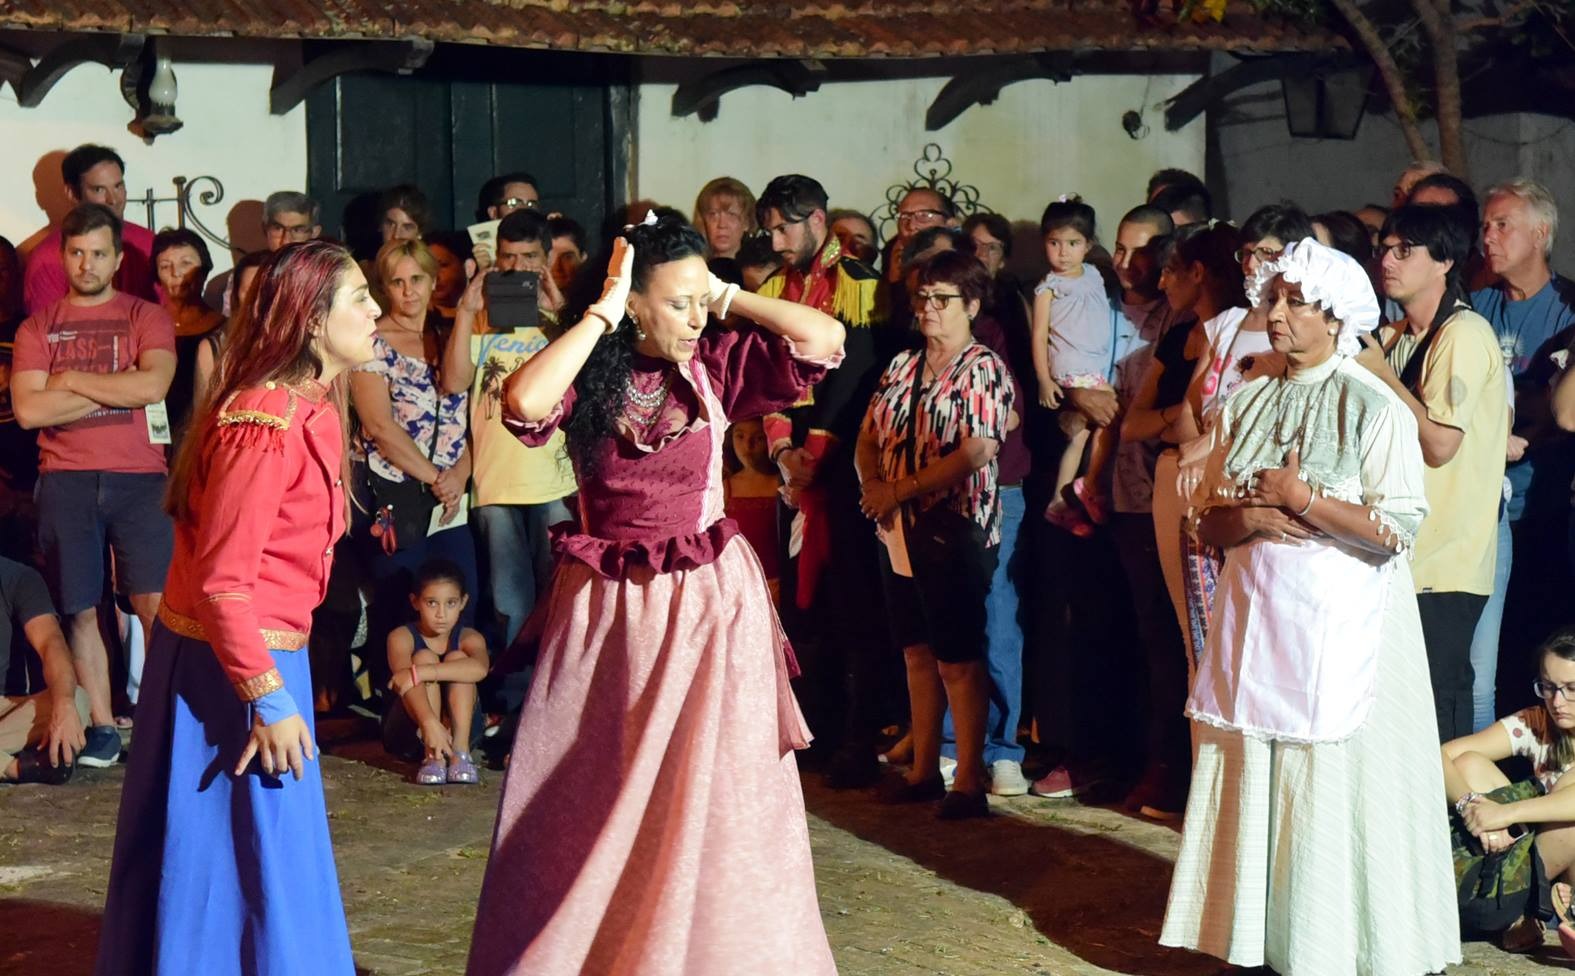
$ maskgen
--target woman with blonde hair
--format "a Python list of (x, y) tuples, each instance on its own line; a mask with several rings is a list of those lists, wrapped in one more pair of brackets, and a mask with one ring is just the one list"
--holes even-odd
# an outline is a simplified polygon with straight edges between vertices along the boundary
[(735, 258), (744, 239), (757, 233), (756, 210), (756, 198), (746, 185), (732, 177), (718, 177), (704, 185), (697, 196), (694, 210), (693, 225), (701, 231), (707, 243), (708, 258)]
[[(465, 571), (468, 591), (476, 590), (476, 557), (463, 503), (472, 465), (468, 445), (468, 391), (445, 393), (440, 380), (441, 357), (446, 340), (441, 318), (429, 308), (438, 273), (438, 263), (422, 240), (396, 238), (383, 245), (374, 261), (380, 299), (386, 312), (378, 321), (373, 358), (350, 374), (350, 396), (361, 431), (352, 445), (355, 460), (354, 483), (360, 509), (367, 514), (353, 534), (366, 557), (373, 588), (369, 616), (371, 646), (382, 646), (388, 632), (404, 622), (415, 571), (430, 558), (450, 558)], [(380, 655), (372, 655), (374, 688), (382, 689), (389, 677)], [(460, 623), (470, 625), (474, 612), (467, 609)]]

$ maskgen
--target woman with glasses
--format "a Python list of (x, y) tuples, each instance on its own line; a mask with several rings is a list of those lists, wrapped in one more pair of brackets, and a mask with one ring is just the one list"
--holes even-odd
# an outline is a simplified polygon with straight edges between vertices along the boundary
[[(1450, 741), (1443, 746), (1444, 791), (1463, 828), (1474, 837), (1488, 856), (1509, 849), (1526, 828), (1535, 832), (1533, 851), (1540, 859), (1544, 877), (1555, 883), (1552, 899), (1560, 921), (1560, 934), (1568, 952), (1575, 944), (1575, 928), (1572, 924), (1570, 882), (1575, 879), (1575, 787), (1575, 777), (1564, 778), (1575, 762), (1575, 629), (1555, 633), (1537, 651), (1539, 674), (1531, 689), (1540, 702), (1504, 717), (1480, 732)], [(1517, 755), (1531, 762), (1531, 782), (1513, 785), (1496, 764)], [(1541, 930), (1533, 927), (1534, 945), (1541, 945)], [(1506, 932), (1506, 943), (1516, 938)]]
[(1380, 310), (1364, 270), (1350, 257), (1306, 238), (1258, 270), (1254, 288), (1282, 366), (1238, 389), (1218, 413), (1202, 485), (1193, 497), (1199, 538), (1225, 552), (1210, 627), (1186, 708), (1196, 734), (1197, 754), (1161, 943), (1206, 952), (1236, 965), (1304, 976), (1424, 976), (1461, 959), (1448, 826), (1437, 800), (1442, 787), (1426, 655), (1407, 553), (1427, 510), (1415, 418), (1393, 393), (1357, 362), (1358, 336), (1374, 326)]
[[(941, 819), (961, 819), (986, 815), (989, 782), (983, 762), (990, 685), (987, 670), (987, 599), (999, 552), (1001, 511), (996, 455), (1015, 421), (1012, 379), (1005, 361), (974, 339), (971, 326), (990, 290), (989, 276), (974, 256), (945, 250), (918, 266), (909, 277), (916, 326), (924, 346), (898, 354), (882, 375), (863, 422), (854, 459), (862, 486), (861, 507), (883, 541), (882, 576), (893, 639), (903, 649), (910, 698), (913, 762), (906, 775), (883, 784), (882, 798), (890, 802), (941, 801)], [(952, 791), (947, 793), (940, 768), (942, 716), (949, 703), (954, 722), (957, 757)]]

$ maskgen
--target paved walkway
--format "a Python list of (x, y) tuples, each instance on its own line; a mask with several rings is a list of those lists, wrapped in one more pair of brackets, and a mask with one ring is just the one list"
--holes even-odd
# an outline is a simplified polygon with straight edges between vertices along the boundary
[[(1088, 976), (1113, 973), (1152, 976), (1210, 976), (1238, 971), (1217, 961), (1155, 945), (1178, 836), (1173, 829), (1124, 816), (1109, 809), (1023, 798), (995, 804), (997, 815), (984, 822), (940, 825), (927, 810), (879, 807), (867, 794), (835, 793), (806, 777), (806, 798), (825, 923), (843, 976)], [(323, 759), (328, 803), (353, 943), (363, 972), (385, 976), (460, 974), (497, 800), (497, 772), (481, 788), (416, 789), (367, 742), (342, 745)], [(91, 971), (123, 770), (83, 771), (65, 788), (0, 788), (0, 974), (77, 976)], [(1553, 941), (1535, 957), (1513, 957), (1485, 945), (1468, 945), (1467, 964), (1451, 969), (1450, 976), (1518, 976), (1569, 967)]]

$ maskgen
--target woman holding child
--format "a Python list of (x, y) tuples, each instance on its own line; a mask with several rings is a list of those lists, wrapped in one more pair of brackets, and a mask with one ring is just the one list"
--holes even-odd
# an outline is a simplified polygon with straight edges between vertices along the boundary
[(1161, 943), (1203, 951), (1242, 966), (1262, 966), (1294, 975), (1423, 976), (1461, 959), (1448, 828), (1437, 798), (1443, 788), (1425, 649), (1405, 552), (1426, 511), (1414, 418), (1355, 358), (1359, 340), (1378, 320), (1377, 302), (1366, 274), (1353, 259), (1306, 239), (1257, 272), (1254, 298), (1266, 305), (1272, 346), (1286, 358), (1282, 371), (1247, 382), (1220, 409), (1202, 484), (1193, 498), (1200, 540), (1224, 550), (1212, 621), (1186, 710), (1196, 724), (1198, 752)]

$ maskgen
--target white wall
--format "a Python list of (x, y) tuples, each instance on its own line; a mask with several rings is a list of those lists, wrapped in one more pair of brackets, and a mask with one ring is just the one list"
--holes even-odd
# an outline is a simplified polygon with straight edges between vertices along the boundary
[[(1246, 90), (1231, 100), (1217, 117), (1218, 138), (1231, 215), (1239, 220), (1263, 204), (1290, 198), (1312, 213), (1336, 209), (1353, 210), (1369, 202), (1387, 206), (1396, 177), (1410, 161), (1402, 134), (1391, 116), (1366, 114), (1354, 141), (1291, 138), (1286, 127), (1277, 83)], [(1575, 168), (1568, 163), (1575, 155), (1575, 121), (1550, 117), (1521, 114), (1468, 120), (1465, 127), (1471, 182), (1480, 194), (1492, 184), (1523, 175), (1546, 184), (1562, 206), (1564, 229), (1555, 243), (1554, 266), (1564, 274), (1575, 274)], [(1436, 130), (1430, 123), (1423, 130), (1432, 147), (1437, 145)]]
[[(1201, 174), (1205, 148), (1202, 121), (1173, 133), (1164, 131), (1159, 104), (1194, 80), (1194, 76), (1082, 76), (1059, 86), (1047, 80), (1022, 81), (1003, 90), (995, 103), (971, 108), (939, 132), (924, 131), (924, 113), (945, 82), (944, 78), (834, 82), (798, 100), (773, 88), (755, 87), (723, 95), (716, 121), (671, 117), (672, 84), (645, 84), (639, 88), (634, 177), (636, 194), (689, 211), (700, 187), (712, 177), (731, 174), (758, 192), (776, 175), (798, 172), (814, 177), (826, 187), (832, 206), (871, 212), (885, 205), (887, 187), (916, 179), (912, 166), (926, 143), (937, 142), (954, 165), (953, 177), (978, 188), (983, 204), (1015, 221), (1037, 222), (1045, 205), (1060, 194), (1078, 192), (1096, 209), (1103, 238), (1110, 239), (1122, 212), (1141, 201), (1148, 176), (1161, 166), (1180, 166)], [(1150, 132), (1136, 142), (1121, 129), (1121, 113), (1147, 104)]]
[[(134, 114), (119, 92), (118, 74), (94, 64), (78, 67), (64, 77), (37, 108), (20, 108), (11, 86), (0, 87), (0, 232), (19, 246), (37, 239), (48, 222), (59, 218), (70, 205), (60, 187), (59, 160), (65, 152), (86, 141), (110, 145), (126, 159), (129, 202), (125, 216), (134, 222), (146, 223), (146, 210), (134, 201), (151, 187), (159, 198), (174, 196), (173, 176), (211, 175), (223, 182), (225, 198), (215, 206), (204, 207), (194, 201), (199, 216), (218, 234), (248, 248), (260, 247), (261, 201), (275, 189), (304, 189), (306, 178), (306, 129), (304, 105), (281, 117), (268, 114), (268, 93), (273, 74), (272, 64), (194, 63), (177, 60), (178, 95), (176, 113), (185, 127), (148, 145), (126, 129)], [(170, 202), (155, 210), (157, 228), (176, 224), (176, 207)], [(217, 272), (230, 267), (231, 255), (216, 245), (211, 247)]]

